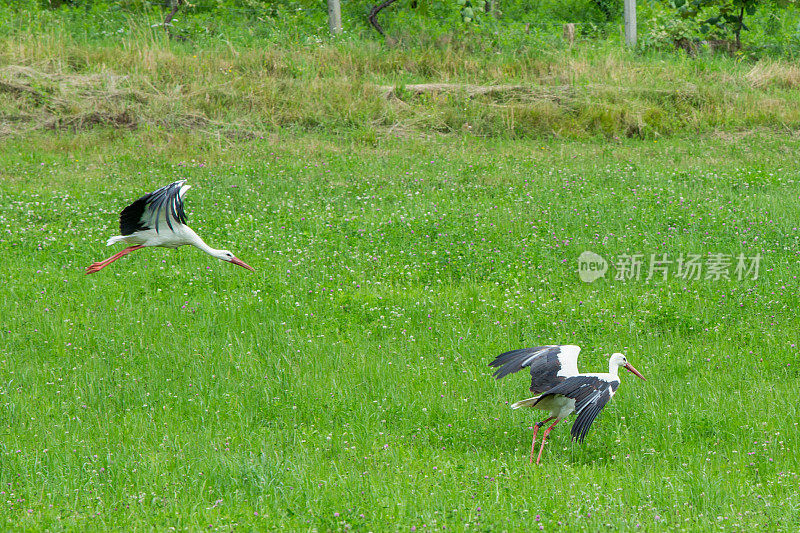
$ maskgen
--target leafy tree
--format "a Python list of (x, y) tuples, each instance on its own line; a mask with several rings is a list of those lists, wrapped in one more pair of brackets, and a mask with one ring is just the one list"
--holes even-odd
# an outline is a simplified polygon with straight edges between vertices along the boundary
[(608, 22), (619, 17), (622, 12), (621, 2), (618, 0), (592, 0), (604, 17), (606, 22)]
[[(758, 5), (768, 3), (763, 0), (673, 0), (673, 3), (681, 17), (695, 19), (701, 24), (700, 29), (704, 34), (715, 30), (721, 33), (733, 33), (737, 48), (741, 47), (741, 31), (750, 29), (744, 23), (745, 16), (751, 16), (755, 14)], [(771, 0), (773, 4), (782, 8), (796, 3), (796, 0)]]
[(472, 22), (476, 17), (479, 11), (483, 11), (486, 6), (485, 0), (457, 0), (457, 4), (461, 7), (460, 13), (463, 21), (466, 23)]

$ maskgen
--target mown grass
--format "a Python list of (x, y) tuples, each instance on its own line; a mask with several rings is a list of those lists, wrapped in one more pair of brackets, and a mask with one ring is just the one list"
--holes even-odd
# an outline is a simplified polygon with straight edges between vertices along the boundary
[[(515, 47), (492, 46), (467, 51), (454, 39), (444, 40), (424, 49), (386, 46), (357, 36), (331, 41), (286, 44), (240, 45), (228, 42), (209, 47), (172, 41), (163, 32), (131, 19), (115, 39), (88, 38), (62, 26), (19, 28), (0, 35), (0, 134), (10, 135), (39, 130), (79, 130), (98, 126), (213, 131), (253, 137), (283, 129), (305, 132), (359, 132), (366, 141), (382, 135), (468, 134), (483, 137), (520, 138), (658, 137), (720, 131), (736, 132), (763, 129), (785, 133), (800, 128), (800, 72), (793, 63), (774, 60), (757, 62), (722, 56), (687, 57), (683, 54), (643, 54), (625, 50), (607, 41), (580, 41), (571, 49), (557, 39), (545, 46), (534, 38)], [(406, 85), (451, 83), (457, 87), (416, 95), (402, 90)], [(457, 86), (468, 84), (512, 87), (473, 97)]]
[[(358, 135), (271, 135), (246, 141), (143, 129), (134, 133), (100, 128), (78, 133), (38, 133), (3, 141), (0, 163), (0, 245), (3, 251), (0, 298), (0, 515), (6, 527), (21, 530), (186, 529), (403, 530), (664, 530), (796, 530), (798, 526), (798, 363), (796, 312), (798, 307), (797, 138), (765, 135), (623, 142), (498, 141), (459, 137), (362, 141)], [(517, 375), (495, 383), (486, 364), (495, 354), (511, 348), (553, 342), (582, 344), (582, 369), (603, 370), (608, 353), (622, 350), (649, 381), (625, 377), (616, 397), (601, 415), (582, 446), (569, 443), (567, 427), (555, 430), (540, 468), (527, 465), (532, 413), (509, 410), (508, 403), (527, 396), (526, 377)], [(116, 213), (140, 193), (181, 177), (194, 186), (186, 202), (191, 225), (213, 245), (229, 248), (257, 269), (251, 273), (188, 249), (138, 251), (94, 276), (84, 276), (83, 267), (109, 253), (104, 240), (116, 232)], [(587, 248), (609, 258), (625, 253), (763, 254), (758, 280), (601, 280), (589, 285), (578, 280), (576, 259)]]

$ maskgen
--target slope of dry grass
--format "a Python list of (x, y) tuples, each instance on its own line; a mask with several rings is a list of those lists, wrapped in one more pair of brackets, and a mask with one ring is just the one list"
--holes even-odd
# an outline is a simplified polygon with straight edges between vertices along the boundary
[[(198, 129), (256, 134), (280, 128), (332, 131), (358, 130), (369, 136), (388, 132), (423, 133), (469, 133), (481, 136), (626, 136), (653, 137), (683, 133), (761, 129), (795, 130), (800, 124), (800, 97), (796, 91), (800, 78), (797, 67), (780, 62), (744, 63), (725, 57), (642, 56), (606, 45), (583, 43), (573, 49), (523, 50), (512, 53), (470, 53), (445, 45), (427, 50), (404, 50), (356, 40), (267, 48), (226, 47), (202, 50), (184, 43), (175, 43), (151, 29), (133, 27), (114, 45), (94, 43), (57, 30), (37, 35), (17, 33), (0, 40), (0, 133), (7, 135), (40, 129), (82, 129), (100, 124), (132, 128)], [(406, 90), (406, 85), (433, 84), (440, 90), (426, 91)]]

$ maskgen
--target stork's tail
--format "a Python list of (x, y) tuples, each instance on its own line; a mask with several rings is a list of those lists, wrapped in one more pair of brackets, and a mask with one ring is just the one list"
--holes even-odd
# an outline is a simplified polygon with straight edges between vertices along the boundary
[(107, 242), (107, 246), (110, 246), (118, 242), (125, 241), (126, 237), (124, 236), (118, 235), (120, 236), (116, 236), (109, 238)]
[(541, 397), (540, 395), (536, 397), (530, 398), (516, 402), (510, 406), (513, 409), (517, 409), (523, 407), (532, 407), (536, 405)]

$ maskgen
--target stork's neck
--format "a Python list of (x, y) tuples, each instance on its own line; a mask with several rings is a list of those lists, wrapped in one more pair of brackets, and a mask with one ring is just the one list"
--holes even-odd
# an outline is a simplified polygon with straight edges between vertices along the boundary
[(618, 377), (619, 369), (619, 365), (618, 365), (613, 362), (609, 362), (609, 374), (610, 374), (615, 377)]
[(192, 245), (203, 251), (211, 256), (218, 257), (221, 251), (213, 248), (203, 241), (203, 239), (198, 235), (190, 228), (186, 227), (189, 239)]

